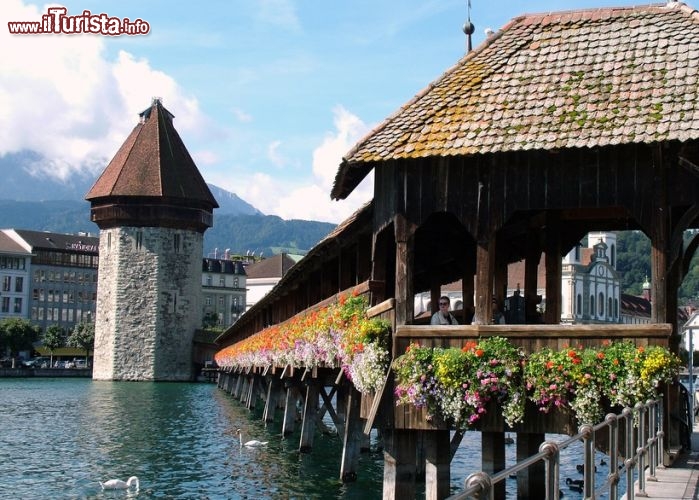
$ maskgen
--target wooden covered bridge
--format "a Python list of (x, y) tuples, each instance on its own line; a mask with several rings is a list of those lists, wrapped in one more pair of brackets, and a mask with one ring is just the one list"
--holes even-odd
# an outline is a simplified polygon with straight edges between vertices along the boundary
[[(699, 13), (683, 3), (672, 3), (640, 7), (596, 9), (518, 16), (457, 63), (363, 139), (342, 159), (330, 197), (342, 200), (373, 170), (374, 198), (315, 247), (270, 292), (217, 340), (222, 349), (335, 300), (342, 294), (356, 289), (370, 299), (369, 315), (387, 318), (392, 330), (391, 355), (395, 358), (414, 340), (430, 345), (461, 346), (473, 339), (501, 335), (531, 353), (545, 346), (596, 345), (608, 339), (630, 339), (639, 345), (665, 345), (677, 353), (680, 339), (676, 316), (678, 290), (699, 240), (683, 245), (684, 231), (699, 228)], [(263, 389), (269, 406), (274, 394), (285, 394), (287, 413), (300, 397), (310, 415), (329, 413), (345, 434), (342, 477), (349, 480), (356, 471), (356, 455), (369, 428), (380, 429), (385, 444), (384, 499), (413, 497), (416, 472), (422, 468), (427, 476), (426, 498), (444, 498), (449, 489), (450, 430), (394, 404), (391, 372), (375, 396), (362, 398), (337, 366), (310, 370), (289, 366), (223, 367), (221, 384), (253, 405), (260, 379), (269, 381)], [(561, 325), (561, 258), (590, 231), (642, 230), (651, 240), (652, 325)], [(537, 302), (536, 269), (543, 254), (546, 268), (546, 307), (542, 324), (491, 325), (493, 297), (502, 302), (507, 289), (507, 265), (523, 261), (526, 268), (522, 292), (529, 312)], [(433, 327), (414, 315), (414, 294), (429, 291), (434, 311), (444, 284), (462, 282), (464, 303), (459, 326)], [(483, 470), (490, 472), (504, 468), (504, 429), (501, 418), (481, 424)], [(530, 418), (517, 428), (517, 457), (535, 454), (545, 432), (565, 430), (554, 418)], [(667, 448), (680, 446), (672, 415), (678, 404), (677, 393), (667, 393)], [(536, 472), (518, 477), (518, 496), (536, 498)], [(312, 429), (304, 428), (301, 447), (312, 445)]]

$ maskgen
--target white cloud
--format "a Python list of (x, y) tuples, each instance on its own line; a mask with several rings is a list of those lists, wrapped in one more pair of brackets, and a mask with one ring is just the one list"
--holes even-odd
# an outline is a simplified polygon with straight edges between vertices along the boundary
[(197, 166), (201, 169), (202, 166), (209, 165), (215, 165), (219, 163), (220, 159), (219, 155), (212, 151), (208, 150), (199, 150), (191, 154)]
[(357, 117), (339, 105), (333, 110), (335, 131), (327, 134), (323, 141), (313, 152), (312, 168), (313, 179), (300, 179), (295, 186), (288, 187), (288, 180), (283, 183), (277, 179), (262, 173), (255, 174), (248, 183), (243, 183), (237, 191), (241, 197), (266, 214), (274, 214), (286, 219), (298, 219), (324, 221), (336, 223), (342, 222), (367, 201), (373, 197), (373, 176), (369, 175), (346, 200), (334, 201), (330, 199), (330, 192), (343, 155), (368, 131), (369, 127)]
[(244, 123), (248, 123), (252, 121), (253, 119), (252, 115), (251, 115), (247, 113), (243, 110), (239, 108), (234, 108), (233, 107), (232, 112), (235, 118), (240, 122)]
[(259, 8), (258, 15), (263, 22), (284, 28), (296, 33), (301, 30), (301, 25), (293, 2), (289, 0), (262, 0), (258, 2)]
[(267, 158), (277, 167), (282, 167), (287, 163), (283, 156), (279, 152), (279, 148), (282, 142), (277, 140), (269, 144), (267, 150)]
[[(152, 68), (148, 62), (122, 51), (116, 60), (108, 60), (105, 54), (105, 38), (98, 35), (48, 35), (28, 36), (12, 35), (6, 30), (0, 30), (0, 68), (0, 155), (25, 150), (35, 151), (45, 157), (46, 161), (34, 166), (36, 176), (43, 173), (66, 181), (73, 172), (103, 168), (105, 160), (110, 159), (138, 121), (138, 113), (148, 107), (153, 96), (163, 96), (165, 106), (173, 102), (171, 112), (182, 117), (176, 123), (177, 129), (199, 133), (207, 125), (196, 100), (185, 93), (171, 77)], [(0, 17), (4, 20), (27, 21), (39, 20), (46, 11), (18, 1), (6, 1), (0, 7)]]

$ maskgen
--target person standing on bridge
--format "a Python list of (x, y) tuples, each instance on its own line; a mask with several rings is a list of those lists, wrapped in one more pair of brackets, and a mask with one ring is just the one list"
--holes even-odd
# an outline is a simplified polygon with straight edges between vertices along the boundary
[(456, 325), (459, 323), (449, 310), (450, 304), (450, 299), (446, 296), (442, 296), (439, 300), (439, 310), (433, 314), (430, 324), (433, 325)]

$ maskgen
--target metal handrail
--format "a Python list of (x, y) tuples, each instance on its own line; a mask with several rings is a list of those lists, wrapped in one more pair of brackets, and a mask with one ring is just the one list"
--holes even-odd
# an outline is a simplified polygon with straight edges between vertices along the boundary
[[(626, 496), (628, 500), (635, 500), (634, 474), (638, 472), (638, 494), (645, 497), (645, 470), (648, 465), (650, 470), (649, 475), (654, 479), (656, 467), (662, 458), (663, 442), (663, 397), (656, 400), (648, 400), (645, 404), (637, 403), (634, 408), (625, 407), (620, 414), (609, 413), (603, 421), (595, 425), (584, 424), (579, 427), (578, 434), (561, 441), (544, 441), (539, 448), (539, 452), (492, 476), (482, 471), (471, 474), (465, 479), (465, 490), (450, 497), (446, 500), (494, 500), (495, 496), (494, 486), (511, 475), (528, 468), (542, 461), (545, 465), (545, 500), (558, 500), (560, 495), (560, 452), (577, 441), (583, 441), (583, 499), (594, 499), (608, 489), (610, 500), (618, 500), (619, 496), (618, 486), (623, 474), (626, 480)], [(609, 427), (610, 458), (608, 479), (596, 490), (595, 485), (595, 467), (594, 460), (595, 450), (594, 437), (596, 432)], [(619, 443), (619, 420), (625, 423), (625, 443)], [(624, 457), (623, 464), (619, 465), (619, 455)]]

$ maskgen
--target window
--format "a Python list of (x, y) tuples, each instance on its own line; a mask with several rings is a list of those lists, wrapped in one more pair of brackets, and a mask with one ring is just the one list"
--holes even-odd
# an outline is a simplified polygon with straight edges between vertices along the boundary
[(613, 317), (614, 316), (613, 311), (613, 300), (611, 296), (608, 298), (607, 313), (608, 315)]
[(578, 294), (577, 297), (577, 301), (575, 314), (577, 315), (581, 315), (583, 311), (582, 310), (582, 298), (581, 294)]
[(595, 297), (596, 296), (592, 295), (590, 297), (590, 316), (594, 316), (595, 314)]
[(238, 278), (234, 278), (234, 284), (233, 284), (235, 288), (238, 288), (239, 286), (239, 280)]
[(207, 275), (206, 282), (206, 286), (212, 286), (212, 277), (211, 275)]
[(11, 287), (11, 277), (9, 276), (3, 276), (2, 287), (2, 291), (10, 291)]
[(224, 306), (224, 296), (219, 296), (219, 298), (218, 303), (220, 307)]
[(14, 313), (21, 313), (22, 311), (22, 298), (18, 297), (15, 297), (14, 300)]
[(15, 280), (15, 292), (22, 292), (23, 290), (23, 277), (16, 277)]
[(598, 313), (600, 316), (604, 316), (604, 313), (605, 299), (604, 295), (601, 291), (599, 294), (599, 309)]
[(210, 296), (207, 296), (205, 300), (205, 302), (207, 306), (211, 306), (212, 304), (212, 300)]
[(615, 246), (614, 244), (611, 245), (610, 256), (610, 265), (613, 267), (615, 267), (615, 260), (616, 254), (615, 256), (616, 251)]
[(219, 286), (221, 287), (225, 287), (225, 276), (220, 276), (219, 281)]
[(9, 313), (10, 302), (10, 298), (8, 297), (2, 297), (2, 303), (1, 307), (0, 312), (7, 313)]

